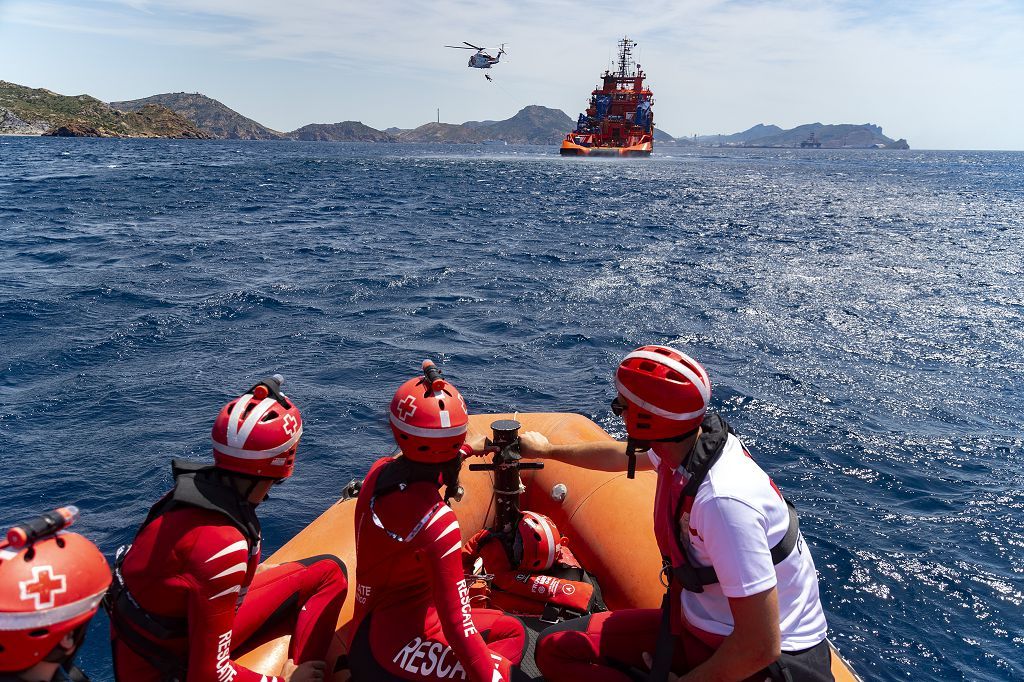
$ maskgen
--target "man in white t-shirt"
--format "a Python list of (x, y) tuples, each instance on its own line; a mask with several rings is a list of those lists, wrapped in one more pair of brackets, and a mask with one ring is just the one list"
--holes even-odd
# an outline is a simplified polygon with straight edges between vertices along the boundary
[(597, 614), (555, 625), (542, 634), (535, 651), (538, 665), (547, 680), (629, 681), (640, 671), (655, 670), (649, 679), (666, 679), (670, 670), (688, 681), (703, 680), (821, 682), (832, 680), (826, 621), (820, 604), (814, 563), (800, 534), (795, 513), (769, 478), (750, 457), (740, 440), (717, 414), (707, 414), (712, 385), (702, 365), (677, 350), (662, 346), (644, 346), (628, 354), (616, 371), (617, 396), (611, 407), (625, 419), (628, 442), (550, 444), (543, 435), (528, 431), (521, 436), (523, 456), (553, 459), (603, 471), (656, 470), (658, 478), (655, 506), (655, 533), (672, 583), (663, 609), (629, 609)]

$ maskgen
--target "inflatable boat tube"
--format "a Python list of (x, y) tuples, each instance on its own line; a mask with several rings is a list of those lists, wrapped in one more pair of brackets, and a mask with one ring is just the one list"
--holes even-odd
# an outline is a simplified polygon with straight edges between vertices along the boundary
[[(544, 469), (521, 472), (526, 491), (521, 499), (522, 508), (548, 515), (569, 540), (571, 549), (587, 570), (597, 577), (609, 609), (659, 607), (664, 590), (659, 578), (661, 560), (653, 530), (653, 505), (656, 477), (654, 471), (640, 471), (632, 481), (625, 474), (591, 471), (559, 462), (547, 461)], [(265, 561), (272, 565), (330, 552), (346, 563), (350, 578), (354, 582), (356, 564), (354, 520), (355, 499), (344, 496)], [(469, 436), (490, 435), (490, 424), (497, 419), (515, 419), (522, 424), (522, 431), (539, 431), (553, 443), (594, 442), (612, 439), (601, 427), (582, 415), (564, 413), (521, 413), (470, 416)], [(463, 469), (460, 479), (466, 495), (452, 505), (458, 517), (464, 541), (493, 520), (493, 473)], [(278, 675), (287, 656), (288, 636), (283, 634), (252, 649), (239, 658), (240, 663), (262, 674)], [(344, 658), (343, 636), (353, 613), (354, 583), (341, 613), (332, 653)], [(861, 681), (833, 647), (833, 672), (837, 682)], [(552, 489), (561, 483), (565, 488), (564, 499), (552, 497)], [(347, 670), (336, 671), (333, 682), (348, 680)]]

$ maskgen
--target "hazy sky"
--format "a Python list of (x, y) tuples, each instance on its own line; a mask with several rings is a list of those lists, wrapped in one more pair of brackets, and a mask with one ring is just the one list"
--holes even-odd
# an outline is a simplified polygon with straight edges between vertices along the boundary
[[(906, 137), (914, 148), (1024, 149), (1024, 0), (927, 1), (923, 0), (677, 0), (673, 2), (450, 0), (422, 3), (385, 0), (0, 0), (0, 79), (66, 94), (86, 93), (108, 101), (179, 91), (202, 92), (270, 127), (287, 132), (308, 123), (359, 120), (375, 128), (413, 127), (434, 119), (439, 106), (445, 122), (507, 118), (529, 103), (561, 108), (574, 118), (582, 108), (622, 34), (639, 41), (638, 56), (654, 92), (656, 125), (674, 135), (732, 133), (762, 122), (788, 127), (810, 122), (879, 124), (891, 138)], [(486, 83), (482, 71), (466, 68), (468, 52), (441, 47), (464, 40), (492, 48), (505, 41), (508, 53)]]

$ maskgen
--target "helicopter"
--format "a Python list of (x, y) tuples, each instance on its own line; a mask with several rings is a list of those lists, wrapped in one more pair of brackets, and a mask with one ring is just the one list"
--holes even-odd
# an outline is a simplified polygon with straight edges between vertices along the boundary
[[(447, 45), (444, 47), (455, 49), (471, 49), (476, 50), (475, 54), (470, 56), (468, 63), (468, 68), (488, 69), (499, 63), (501, 55), (506, 54), (503, 42), (496, 55), (492, 56), (486, 52), (487, 48), (479, 47), (464, 41), (464, 46), (455, 46)], [(492, 79), (485, 73), (487, 80)]]

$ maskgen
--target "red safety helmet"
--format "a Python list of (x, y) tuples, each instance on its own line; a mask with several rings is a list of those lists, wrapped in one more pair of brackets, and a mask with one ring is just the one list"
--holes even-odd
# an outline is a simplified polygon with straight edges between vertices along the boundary
[(554, 523), (546, 516), (530, 511), (523, 511), (517, 529), (518, 535), (516, 545), (521, 544), (521, 554), (518, 545), (515, 552), (519, 557), (517, 568), (536, 572), (546, 570), (553, 565), (557, 556), (561, 538), (558, 530)]
[(434, 373), (409, 379), (397, 390), (390, 404), (389, 419), (396, 442), (402, 453), (412, 461), (424, 463), (444, 463), (460, 455), (460, 448), (465, 441), (468, 424), (468, 412), (466, 404), (458, 390), (438, 374), (430, 361), (424, 363), (424, 371), (430, 368)]
[(258, 477), (280, 479), (292, 476), (296, 450), (303, 431), (301, 412), (279, 389), (284, 380), (279, 374), (260, 382), (246, 393), (224, 406), (217, 417), (212, 430), (212, 436), (215, 465), (226, 470)]
[(616, 373), (616, 386), (621, 398), (617, 399), (620, 409), (625, 406), (624, 417), (628, 436), (638, 440), (656, 440), (676, 437), (694, 430), (700, 425), (711, 398), (711, 385), (706, 370), (692, 358), (682, 352), (666, 346), (648, 345), (639, 348), (628, 354), (620, 363)]
[(56, 647), (64, 636), (87, 624), (96, 612), (111, 581), (111, 572), (104, 557), (93, 543), (78, 534), (65, 532), (47, 537), (26, 546), (16, 547), (7, 542), (0, 542), (0, 672), (21, 671), (38, 663)]

